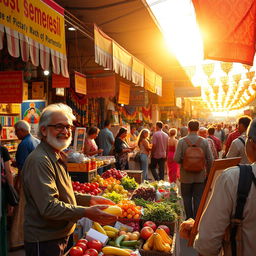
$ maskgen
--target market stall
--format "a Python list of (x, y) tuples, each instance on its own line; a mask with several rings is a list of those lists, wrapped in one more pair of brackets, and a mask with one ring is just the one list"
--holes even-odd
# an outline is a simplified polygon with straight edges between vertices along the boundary
[(100, 176), (99, 174), (93, 179), (91, 183), (85, 183), (73, 182), (73, 189), (81, 193), (88, 193), (92, 195), (100, 195), (113, 201), (116, 205), (108, 207), (105, 211), (118, 217), (117, 221), (111, 225), (103, 226), (96, 222), (93, 222), (85, 218), (78, 221), (76, 230), (74, 233), (74, 245), (67, 254), (72, 256), (85, 254), (97, 256), (102, 254), (107, 255), (113, 255), (128, 256), (143, 255), (147, 256), (160, 255), (168, 256), (175, 255), (175, 241), (177, 225), (180, 219), (181, 214), (180, 199), (178, 195), (178, 189), (176, 184), (162, 181), (156, 182), (145, 182), (141, 184), (137, 183), (134, 178), (129, 177), (126, 172), (114, 169), (110, 169)]

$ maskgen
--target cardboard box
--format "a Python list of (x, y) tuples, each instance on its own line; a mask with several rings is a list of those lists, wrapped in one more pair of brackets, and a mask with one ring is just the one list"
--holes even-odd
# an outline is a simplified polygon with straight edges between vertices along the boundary
[(69, 172), (86, 172), (90, 171), (90, 164), (89, 162), (87, 163), (67, 163), (67, 168)]
[(99, 240), (103, 245), (104, 247), (107, 244), (108, 240), (108, 236), (105, 235), (99, 232), (94, 229), (91, 228), (87, 233), (86, 235), (86, 239), (89, 241), (94, 240)]

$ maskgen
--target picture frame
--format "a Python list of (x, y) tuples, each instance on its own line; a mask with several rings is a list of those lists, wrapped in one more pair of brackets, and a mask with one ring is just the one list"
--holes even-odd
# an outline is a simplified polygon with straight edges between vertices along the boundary
[(73, 147), (75, 151), (82, 153), (84, 149), (84, 143), (86, 135), (86, 128), (80, 127), (76, 127), (75, 132), (74, 138), (74, 142)]
[(188, 246), (192, 247), (196, 236), (198, 232), (198, 228), (203, 212), (211, 197), (215, 184), (216, 180), (219, 176), (224, 170), (233, 166), (237, 166), (240, 162), (241, 161), (241, 157), (234, 157), (236, 158), (216, 159), (213, 163), (211, 169), (209, 173), (207, 181), (198, 209), (195, 220), (194, 225), (191, 232), (189, 241), (188, 242)]

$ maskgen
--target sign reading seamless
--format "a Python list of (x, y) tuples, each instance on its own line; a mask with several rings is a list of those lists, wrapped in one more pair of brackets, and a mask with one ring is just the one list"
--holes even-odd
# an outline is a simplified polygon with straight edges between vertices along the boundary
[(41, 1), (39, 0), (16, 0), (4, 1), (0, 0), (0, 24), (2, 24), (29, 37), (39, 43), (43, 45), (59, 52), (66, 55), (65, 37), (64, 14), (64, 9), (62, 8), (52, 1), (48, 0)]

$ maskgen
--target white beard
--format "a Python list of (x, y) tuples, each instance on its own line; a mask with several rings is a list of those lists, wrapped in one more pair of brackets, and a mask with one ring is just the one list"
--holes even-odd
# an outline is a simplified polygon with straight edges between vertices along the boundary
[[(46, 141), (49, 145), (53, 147), (53, 148), (58, 150), (61, 151), (65, 149), (70, 145), (72, 140), (72, 136), (71, 136), (68, 138), (62, 139), (52, 136), (52, 135), (49, 131), (49, 129), (47, 132)], [(61, 137), (65, 137), (65, 135), (58, 135)]]

